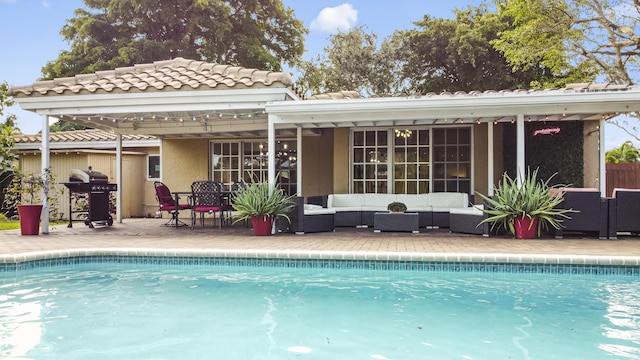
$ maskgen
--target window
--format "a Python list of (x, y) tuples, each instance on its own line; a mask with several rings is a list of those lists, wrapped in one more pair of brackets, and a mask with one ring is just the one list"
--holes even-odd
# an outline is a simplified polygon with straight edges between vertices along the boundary
[(388, 193), (388, 132), (385, 130), (368, 130), (366, 131), (353, 131), (353, 137), (352, 156), (353, 168), (352, 185), (354, 193)]
[(240, 143), (236, 142), (229, 143), (212, 143), (212, 149), (211, 160), (212, 162), (211, 167), (213, 174), (212, 179), (222, 182), (225, 184), (229, 185), (238, 181), (240, 177), (239, 154)]
[[(242, 142), (215, 142), (211, 144), (212, 179), (230, 185), (241, 180), (246, 182), (259, 181), (266, 181), (268, 176), (268, 148), (266, 139)], [(296, 140), (277, 140), (276, 145), (276, 172), (280, 174), (279, 183), (286, 193), (292, 195), (297, 193), (297, 174), (296, 169), (297, 159)]]
[(433, 192), (463, 192), (470, 193), (471, 159), (471, 128), (438, 128), (433, 130)]
[(395, 129), (393, 134), (394, 138), (394, 193), (401, 194), (408, 194), (429, 193), (429, 156), (430, 152), (429, 145), (429, 129)]
[(160, 155), (148, 155), (147, 158), (147, 179), (152, 180), (158, 180), (161, 178), (161, 174), (160, 169), (161, 171), (160, 162)]
[(470, 192), (471, 159), (471, 127), (460, 127), (458, 128), (404, 128), (365, 130), (352, 130), (351, 176), (353, 193), (381, 193), (412, 194), (434, 192)]

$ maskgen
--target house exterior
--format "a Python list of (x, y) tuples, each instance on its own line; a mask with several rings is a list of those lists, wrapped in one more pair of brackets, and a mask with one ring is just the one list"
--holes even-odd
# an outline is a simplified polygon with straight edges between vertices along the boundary
[[(21, 108), (43, 115), (44, 153), (50, 153), (51, 147), (46, 128), (51, 116), (112, 133), (116, 136), (116, 180), (120, 186), (119, 199), (131, 184), (121, 173), (124, 136), (151, 135), (160, 140), (161, 180), (175, 191), (188, 190), (194, 180), (213, 179), (229, 184), (240, 180), (275, 179), (277, 173), (283, 187), (290, 193), (305, 197), (335, 193), (420, 193), (445, 191), (490, 194), (501, 174), (508, 169), (523, 174), (527, 166), (527, 150), (534, 141), (546, 141), (571, 130), (570, 139), (580, 140), (567, 147), (578, 148), (580, 182), (604, 189), (604, 150), (598, 145), (604, 142), (603, 122), (621, 113), (640, 111), (640, 88), (632, 86), (605, 86), (589, 84), (573, 84), (564, 89), (537, 91), (496, 91), (429, 94), (399, 97), (363, 98), (353, 92), (340, 92), (306, 98), (295, 90), (290, 74), (227, 66), (179, 58), (15, 87), (9, 91)], [(557, 151), (553, 153), (560, 161), (565, 153)], [(49, 166), (45, 155), (40, 168)], [(119, 210), (120, 222), (124, 212)]]
[[(64, 220), (68, 220), (69, 212), (69, 191), (60, 183), (68, 181), (71, 169), (81, 169), (86, 170), (91, 166), (93, 170), (101, 172), (108, 176), (110, 182), (116, 182), (116, 158), (115, 143), (116, 137), (114, 133), (96, 129), (56, 132), (50, 134), (50, 168), (56, 182), (55, 191), (59, 200), (58, 205), (58, 212)], [(160, 140), (152, 136), (142, 135), (124, 135), (123, 140), (123, 176), (128, 185), (123, 188), (123, 204), (122, 209), (124, 217), (140, 217), (153, 216), (158, 208), (152, 181), (160, 179), (160, 175), (154, 164), (159, 161), (160, 151)], [(35, 135), (17, 135), (13, 137), (15, 144), (14, 150), (18, 157), (19, 168), (24, 172), (37, 174), (41, 173), (41, 147), (42, 143), (41, 134)]]

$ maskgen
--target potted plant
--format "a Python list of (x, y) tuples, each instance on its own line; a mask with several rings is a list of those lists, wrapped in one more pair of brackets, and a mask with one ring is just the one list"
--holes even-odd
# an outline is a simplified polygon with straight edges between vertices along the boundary
[(532, 238), (540, 235), (542, 229), (546, 230), (550, 227), (560, 229), (563, 218), (570, 219), (567, 213), (576, 211), (567, 209), (561, 209), (557, 206), (562, 203), (562, 188), (567, 185), (548, 185), (553, 176), (545, 181), (538, 180), (538, 169), (532, 172), (528, 170), (520, 185), (516, 179), (511, 179), (505, 172), (501, 183), (494, 191), (494, 197), (489, 197), (476, 192), (478, 196), (484, 200), (486, 206), (481, 210), (489, 216), (478, 224), (491, 223), (492, 231), (497, 225), (509, 231), (518, 238)]
[(249, 183), (231, 197), (231, 204), (237, 215), (235, 222), (243, 220), (251, 219), (255, 235), (270, 235), (274, 222), (277, 217), (283, 217), (290, 223), (289, 213), (295, 208), (294, 196), (287, 196), (278, 184), (272, 185), (266, 182), (255, 182)]
[(404, 203), (400, 202), (390, 202), (392, 203), (388, 204), (387, 209), (390, 213), (404, 213), (407, 209), (407, 207)]
[(28, 173), (23, 173), (16, 169), (13, 174), (13, 179), (9, 187), (5, 188), (5, 205), (11, 208), (17, 207), (21, 230), (21, 235), (38, 235), (41, 216), (43, 206), (42, 202), (43, 194), (48, 198), (49, 183), (48, 179), (49, 173), (48, 169), (43, 175)]

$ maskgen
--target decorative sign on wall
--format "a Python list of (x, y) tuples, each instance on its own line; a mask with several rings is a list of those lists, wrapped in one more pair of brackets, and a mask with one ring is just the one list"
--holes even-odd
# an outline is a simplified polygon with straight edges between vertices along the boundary
[(561, 129), (557, 127), (555, 128), (547, 128), (535, 130), (533, 134), (534, 136), (539, 135), (545, 135), (556, 134), (560, 132), (561, 130)]

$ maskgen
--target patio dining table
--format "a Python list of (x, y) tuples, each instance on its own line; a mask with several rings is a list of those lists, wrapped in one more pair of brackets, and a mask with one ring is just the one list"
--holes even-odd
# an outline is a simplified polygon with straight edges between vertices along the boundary
[[(189, 201), (191, 202), (192, 191), (176, 191), (172, 192), (174, 196), (176, 209), (175, 216), (175, 227), (183, 226), (187, 226), (187, 224), (179, 220), (179, 210), (180, 198), (186, 195), (190, 199)], [(232, 194), (233, 196), (234, 191), (230, 190), (224, 190), (220, 192), (221, 197), (222, 205), (230, 205), (230, 201)]]

